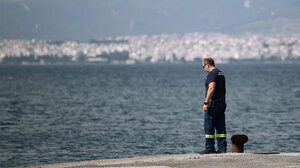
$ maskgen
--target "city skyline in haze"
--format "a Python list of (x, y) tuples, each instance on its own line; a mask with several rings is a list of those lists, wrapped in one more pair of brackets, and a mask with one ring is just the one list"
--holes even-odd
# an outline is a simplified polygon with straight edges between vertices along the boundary
[(52, 40), (56, 41), (61, 40), (88, 41), (93, 39), (98, 40), (110, 37), (123, 36), (163, 34), (171, 34), (175, 33), (179, 34), (191, 32), (218, 32), (231, 34), (247, 32), (279, 34), (282, 33), (300, 33), (300, 1), (292, 0), (267, 0), (263, 1), (255, 0), (200, 1), (192, 0), (183, 1), (175, 0), (163, 0), (159, 1), (141, 0), (103, 0), (99, 1), (95, 0), (54, 0), (48, 1), (44, 0), (40, 1), (32, 0), (0, 0), (0, 40), (7, 39), (18, 39), (29, 40), (34, 38), (40, 40)]

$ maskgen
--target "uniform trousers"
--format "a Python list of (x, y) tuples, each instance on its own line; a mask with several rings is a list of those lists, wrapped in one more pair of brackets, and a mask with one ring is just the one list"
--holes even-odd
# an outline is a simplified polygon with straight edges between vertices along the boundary
[[(226, 152), (227, 148), (227, 144), (226, 137), (227, 137), (226, 133), (225, 114), (226, 106), (226, 102), (224, 101), (217, 101), (213, 102), (210, 102), (208, 106), (209, 107), (207, 112), (205, 112), (204, 120), (205, 120), (204, 124), (204, 128), (206, 136), (206, 140), (205, 147), (206, 150), (215, 150), (215, 136), (217, 139), (217, 143), (218, 151), (225, 152)], [(215, 129), (216, 131), (216, 137), (215, 134)]]

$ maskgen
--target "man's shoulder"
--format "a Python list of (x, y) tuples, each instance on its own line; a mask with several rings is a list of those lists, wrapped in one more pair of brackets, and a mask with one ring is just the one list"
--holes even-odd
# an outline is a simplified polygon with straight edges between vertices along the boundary
[(218, 75), (219, 71), (216, 69), (211, 70), (213, 71), (208, 72), (207, 79), (214, 79), (218, 77)]
[(217, 69), (213, 69), (215, 70), (214, 73), (216, 73), (218, 75), (223, 75), (224, 77), (224, 73), (220, 70), (216, 68)]
[(221, 71), (218, 69), (216, 68), (214, 69), (209, 73), (213, 74), (218, 75)]

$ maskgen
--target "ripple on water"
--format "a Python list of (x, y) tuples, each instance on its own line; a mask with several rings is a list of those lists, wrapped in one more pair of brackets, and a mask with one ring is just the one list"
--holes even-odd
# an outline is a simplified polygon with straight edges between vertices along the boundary
[[(142, 155), (169, 154), (178, 153), (195, 153), (204, 149), (203, 113), (201, 109), (204, 99), (204, 82), (206, 74), (199, 65), (136, 65), (134, 66), (48, 66), (34, 67), (28, 66), (16, 67), (0, 67), (0, 78), (1, 82), (0, 95), (0, 154), (0, 167), (35, 165), (58, 162), (127, 157)], [(263, 66), (255, 65), (221, 65), (220, 69), (225, 73), (227, 84), (227, 108), (226, 115), (229, 149), (230, 147), (230, 135), (242, 133), (248, 135), (249, 140), (245, 147), (245, 152), (300, 152), (299, 101), (300, 94), (299, 79), (293, 75), (300, 72), (298, 65), (292, 65), (288, 67), (280, 65), (267, 65)], [(279, 84), (284, 79), (291, 82)], [(7, 80), (11, 75), (13, 80)]]

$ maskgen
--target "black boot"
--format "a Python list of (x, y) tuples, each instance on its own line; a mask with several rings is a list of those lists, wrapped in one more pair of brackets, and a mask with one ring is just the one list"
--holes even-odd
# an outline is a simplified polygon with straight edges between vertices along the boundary
[(225, 153), (227, 152), (221, 151), (218, 150), (216, 153), (220, 154)]
[(206, 154), (215, 154), (217, 152), (214, 150), (204, 150), (200, 152), (201, 155)]

